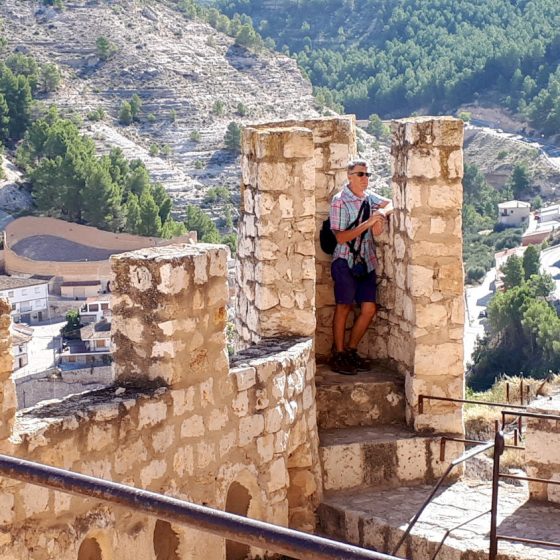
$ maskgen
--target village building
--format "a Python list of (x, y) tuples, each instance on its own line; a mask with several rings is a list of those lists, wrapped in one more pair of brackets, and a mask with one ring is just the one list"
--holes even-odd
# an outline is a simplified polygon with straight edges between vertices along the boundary
[(17, 277), (2, 275), (0, 278), (0, 298), (4, 298), (8, 300), (11, 306), (11, 314), (15, 322), (22, 322), (30, 324), (48, 319), (48, 282), (44, 280)]
[(520, 227), (525, 226), (529, 223), (530, 209), (530, 203), (516, 200), (503, 202), (498, 204), (499, 215), (498, 216), (499, 223), (507, 227)]
[(33, 329), (20, 324), (13, 323), (11, 330), (13, 365), (13, 370), (14, 372), (26, 366), (29, 362), (28, 349), (28, 344), (32, 338)]

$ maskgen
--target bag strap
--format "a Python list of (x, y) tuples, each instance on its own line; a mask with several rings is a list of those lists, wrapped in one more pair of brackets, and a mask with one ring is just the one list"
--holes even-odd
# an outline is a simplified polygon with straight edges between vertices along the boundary
[[(348, 229), (352, 229), (362, 223), (368, 220), (370, 216), (370, 211), (371, 211), (369, 202), (366, 198), (363, 202), (359, 210), (358, 215), (355, 221), (350, 225)], [(355, 259), (360, 253), (361, 247), (366, 234), (367, 234), (367, 228), (359, 237), (352, 240), (348, 242), (349, 250)], [(357, 241), (358, 243), (357, 248), (356, 245)]]

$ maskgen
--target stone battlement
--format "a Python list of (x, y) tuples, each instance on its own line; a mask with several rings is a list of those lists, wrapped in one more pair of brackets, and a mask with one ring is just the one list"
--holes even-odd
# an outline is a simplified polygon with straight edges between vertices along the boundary
[[(330, 351), (333, 303), (329, 257), (319, 250), (318, 229), (328, 213), (329, 201), (345, 180), (347, 160), (355, 154), (354, 118), (338, 117), (248, 127), (244, 132), (235, 319), (239, 352), (229, 359), (226, 342), (227, 248), (218, 245), (186, 244), (144, 249), (112, 256), (114, 386), (16, 412), (14, 388), (10, 378), (9, 307), (0, 301), (0, 450), (5, 453), (128, 484), (275, 523), (309, 531), (315, 530), (315, 513), (323, 491), (319, 446), (315, 379), (316, 359), (324, 359)], [(395, 416), (406, 413), (409, 430), (462, 433), (461, 407), (451, 403), (427, 403), (421, 415), (416, 404), (420, 393), (460, 397), (463, 391), (462, 349), (461, 178), (462, 123), (454, 118), (398, 120), (394, 128), (394, 214), (388, 231), (379, 238), (381, 313), (363, 342), (362, 352), (394, 367), (398, 380), (382, 387), (393, 405), (380, 408)], [(32, 549), (34, 560), (106, 560), (114, 558), (157, 559), (246, 558), (263, 552), (118, 508), (2, 478), (0, 482), (0, 555), (7, 560), (25, 558)], [(374, 399), (377, 384), (372, 383), (357, 393), (340, 389), (347, 403)], [(362, 419), (348, 415), (350, 425), (359, 425)], [(336, 419), (325, 415), (322, 420), (330, 426)], [(432, 450), (425, 445), (430, 470)], [(405, 396), (392, 394), (404, 385)]]

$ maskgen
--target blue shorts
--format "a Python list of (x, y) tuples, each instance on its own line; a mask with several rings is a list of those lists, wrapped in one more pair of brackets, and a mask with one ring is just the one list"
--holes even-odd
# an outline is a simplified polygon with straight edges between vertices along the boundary
[(360, 279), (356, 279), (351, 273), (347, 259), (339, 258), (333, 261), (331, 267), (331, 273), (334, 283), (335, 300), (337, 304), (347, 304), (369, 302), (376, 302), (376, 275), (375, 271), (371, 271), (364, 277)]

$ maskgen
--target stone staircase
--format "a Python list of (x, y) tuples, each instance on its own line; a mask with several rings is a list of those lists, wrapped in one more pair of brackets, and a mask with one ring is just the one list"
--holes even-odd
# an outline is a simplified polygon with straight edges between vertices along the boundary
[[(322, 465), (324, 494), (318, 509), (318, 532), (327, 537), (391, 554), (407, 526), (451, 461), (463, 453), (463, 444), (447, 441), (445, 461), (440, 460), (440, 435), (416, 434), (406, 426), (403, 377), (375, 366), (371, 372), (350, 376), (338, 375), (322, 365), (318, 365), (316, 378), (317, 396), (317, 413), (320, 441), (319, 451)], [(398, 557), (416, 560), (431, 560), (447, 531), (456, 527), (447, 537), (437, 556), (437, 560), (484, 560), (488, 559), (491, 483), (486, 481), (457, 480), (462, 471), (458, 470), (440, 490), (422, 515), (419, 522), (398, 552)], [(560, 510), (528, 502), (528, 488), (501, 485), (499, 520), (506, 533), (519, 534), (520, 525), (525, 537), (551, 541), (550, 529), (543, 526), (542, 519), (545, 515), (560, 525)], [(502, 542), (500, 546), (498, 560), (541, 559), (558, 559), (559, 550)]]
[[(323, 470), (324, 489), (326, 493), (345, 490), (365, 488), (392, 488), (407, 485), (435, 482), (448, 465), (440, 460), (439, 436), (416, 434), (406, 426), (405, 417), (404, 381), (402, 377), (375, 365), (371, 371), (353, 376), (345, 376), (334, 373), (325, 366), (318, 366), (316, 381), (317, 391), (318, 424), (320, 432), (320, 454)], [(448, 460), (461, 453), (462, 447), (450, 441), (447, 446)]]

